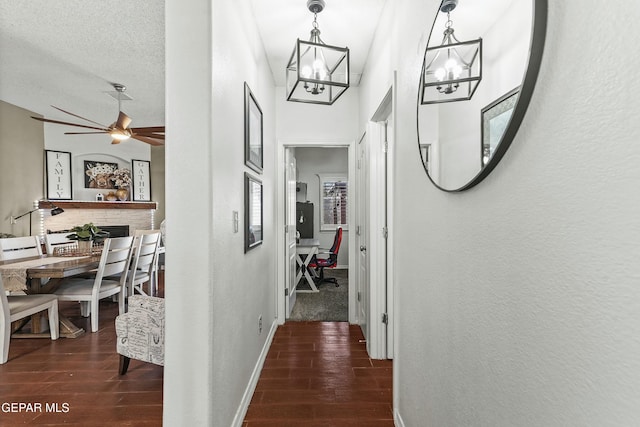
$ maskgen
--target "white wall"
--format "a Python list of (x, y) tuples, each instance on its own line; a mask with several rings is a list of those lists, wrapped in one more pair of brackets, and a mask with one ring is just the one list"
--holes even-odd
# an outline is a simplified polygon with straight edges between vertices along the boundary
[[(104, 190), (84, 188), (84, 161), (100, 161), (112, 163), (117, 163), (119, 168), (127, 168), (131, 171), (131, 159), (150, 160), (150, 145), (134, 140), (128, 140), (116, 145), (111, 144), (111, 138), (107, 135), (64, 135), (70, 129), (64, 126), (44, 123), (45, 149), (49, 150), (66, 151), (72, 154), (72, 175), (73, 200), (95, 200), (96, 194), (109, 192)], [(152, 188), (155, 183), (151, 182)]]
[(358, 139), (359, 87), (350, 87), (332, 106), (300, 103), (286, 101), (285, 89), (279, 86), (276, 90), (276, 135), (278, 140), (286, 143), (307, 142), (329, 143), (334, 142), (344, 143)]
[[(298, 181), (307, 183), (307, 200), (314, 204), (314, 237), (320, 239), (320, 248), (331, 248), (335, 237), (335, 231), (320, 231), (320, 189), (319, 174), (334, 174), (343, 175), (347, 180), (348, 172), (348, 148), (334, 148), (306, 147), (297, 149), (295, 153), (298, 172)], [(338, 255), (338, 267), (347, 268), (349, 259), (348, 255), (349, 227), (345, 227), (341, 244)], [(349, 197), (349, 204), (348, 209), (355, 209), (354, 202), (355, 198)], [(350, 183), (349, 188), (350, 196), (355, 189), (355, 183)]]
[[(274, 84), (246, 0), (196, 0), (186, 3), (176, 0), (166, 0), (167, 42), (167, 69), (166, 220), (169, 245), (166, 256), (166, 357), (164, 391), (164, 425), (230, 426), (236, 416), (242, 422), (242, 414), (237, 412), (275, 317), (275, 260), (274, 197), (275, 129)], [(264, 172), (260, 176), (264, 185), (264, 244), (244, 254), (243, 216), (244, 173), (249, 170), (244, 165), (244, 81), (249, 84), (261, 106), (264, 116)], [(241, 217), (239, 234), (233, 232), (233, 211), (238, 211)], [(263, 315), (263, 332), (258, 334), (258, 318)]]
[[(16, 217), (33, 209), (34, 201), (42, 198), (44, 193), (44, 182), (43, 175), (40, 171), (44, 170), (43, 141), (43, 124), (29, 117), (35, 113), (0, 100), (0, 196), (2, 200), (0, 207), (0, 233), (5, 233), (17, 236), (29, 236), (29, 215), (24, 216), (11, 225), (10, 216)], [(31, 228), (33, 234), (37, 234), (39, 229), (39, 213), (35, 211), (31, 217), (32, 221)]]
[[(363, 100), (371, 99), (395, 67), (398, 71), (396, 139), (394, 248), (396, 267), (397, 349), (394, 370), (394, 391), (399, 425), (411, 426), (565, 426), (570, 425), (623, 426), (640, 425), (640, 287), (640, 244), (638, 185), (640, 181), (640, 125), (638, 121), (640, 81), (626, 72), (612, 74), (612, 63), (616, 70), (637, 70), (640, 60), (621, 40), (638, 40), (640, 30), (633, 22), (640, 14), (640, 3), (625, 2), (624, 13), (598, 0), (550, 2), (547, 42), (537, 87), (521, 128), (501, 163), (485, 181), (465, 193), (451, 194), (438, 191), (425, 176), (416, 150), (415, 119), (417, 86), (427, 17), (435, 15), (439, 0), (393, 0), (392, 12), (383, 16), (396, 24), (378, 40), (390, 39), (395, 49), (385, 73), (373, 69), (379, 79), (366, 81), (361, 90)], [(387, 54), (387, 42), (378, 42), (371, 54)], [(361, 105), (363, 118), (377, 105), (367, 101)]]

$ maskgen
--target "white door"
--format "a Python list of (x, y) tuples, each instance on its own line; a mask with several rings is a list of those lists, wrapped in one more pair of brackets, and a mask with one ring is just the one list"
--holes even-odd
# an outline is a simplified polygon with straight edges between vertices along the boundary
[(368, 337), (369, 331), (369, 315), (370, 311), (369, 306), (369, 272), (367, 254), (368, 235), (367, 232), (369, 205), (369, 200), (368, 158), (367, 137), (365, 133), (359, 142), (357, 147), (358, 153), (357, 167), (358, 203), (357, 209), (358, 213), (356, 232), (357, 236), (358, 262), (357, 303), (357, 311), (359, 323), (362, 329), (364, 337)]
[(285, 259), (287, 264), (285, 268), (285, 308), (286, 318), (289, 318), (292, 309), (296, 299), (296, 294), (295, 290), (296, 284), (296, 216), (296, 162), (294, 148), (285, 148), (285, 252)]

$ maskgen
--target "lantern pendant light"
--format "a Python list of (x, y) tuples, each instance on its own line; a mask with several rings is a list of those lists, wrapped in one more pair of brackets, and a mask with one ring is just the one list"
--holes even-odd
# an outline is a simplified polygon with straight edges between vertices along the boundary
[(421, 78), (421, 104), (432, 104), (467, 100), (471, 99), (482, 77), (482, 38), (461, 42), (454, 35), (453, 23), (449, 13), (457, 7), (458, 0), (444, 0), (440, 7), (440, 11), (447, 14), (447, 20), (445, 24), (444, 37), (440, 46), (426, 48)]
[(325, 6), (324, 0), (308, 0), (307, 7), (314, 15), (313, 25), (309, 42), (298, 39), (286, 68), (286, 89), (288, 101), (327, 105), (333, 104), (346, 90), (349, 86), (349, 49), (325, 44), (320, 37), (320, 32), (317, 21), (317, 14), (321, 12)]

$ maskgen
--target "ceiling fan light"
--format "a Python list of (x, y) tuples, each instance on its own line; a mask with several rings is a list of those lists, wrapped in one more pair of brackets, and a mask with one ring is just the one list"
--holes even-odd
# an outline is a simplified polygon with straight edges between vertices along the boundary
[(126, 131), (114, 130), (110, 132), (110, 136), (115, 140), (119, 141), (123, 141), (129, 139), (132, 135)]

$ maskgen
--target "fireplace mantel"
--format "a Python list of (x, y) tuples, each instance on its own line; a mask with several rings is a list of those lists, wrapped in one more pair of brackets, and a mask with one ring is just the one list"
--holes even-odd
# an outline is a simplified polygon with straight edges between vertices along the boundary
[[(155, 212), (157, 208), (157, 202), (104, 201), (55, 200), (39, 200), (38, 204), (41, 220), (41, 235), (48, 230), (54, 231), (67, 230), (81, 224), (91, 223), (103, 226), (115, 226), (128, 225), (131, 235), (137, 230), (149, 230), (155, 228)], [(51, 211), (54, 206), (65, 210), (60, 215), (51, 215)]]
[(157, 209), (157, 202), (141, 202), (119, 201), (76, 201), (70, 200), (66, 201), (60, 200), (40, 200), (38, 203), (40, 209), (50, 209), (52, 204), (66, 210), (67, 209), (153, 209), (153, 210)]

